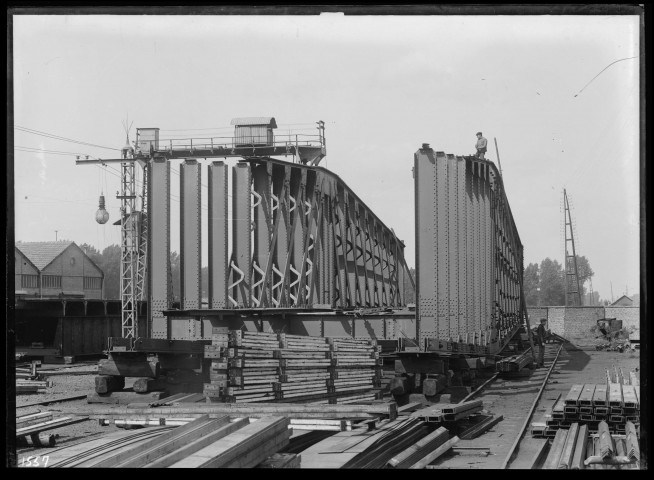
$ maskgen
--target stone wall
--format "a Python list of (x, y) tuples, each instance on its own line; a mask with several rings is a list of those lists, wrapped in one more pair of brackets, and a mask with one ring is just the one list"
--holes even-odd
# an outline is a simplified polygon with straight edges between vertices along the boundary
[(630, 338), (636, 340), (640, 339), (640, 307), (569, 307), (551, 306), (549, 307), (532, 307), (527, 310), (532, 328), (538, 325), (540, 318), (548, 318), (548, 329), (557, 334), (570, 340), (589, 339), (594, 339), (596, 334), (592, 330), (597, 324), (597, 320), (605, 318), (615, 318), (623, 321), (623, 327), (629, 327), (634, 330)]
[(565, 307), (565, 316), (564, 337), (570, 340), (585, 338), (595, 338), (596, 334), (593, 328), (597, 326), (597, 320), (605, 318), (604, 307)]
[(606, 318), (615, 318), (623, 321), (623, 328), (627, 327), (633, 330), (629, 338), (635, 340), (640, 340), (640, 307), (605, 307), (605, 312)]

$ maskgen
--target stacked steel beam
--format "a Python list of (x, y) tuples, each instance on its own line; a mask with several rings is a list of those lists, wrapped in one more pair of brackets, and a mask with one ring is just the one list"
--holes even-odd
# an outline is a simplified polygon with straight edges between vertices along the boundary
[(496, 363), (496, 371), (501, 372), (518, 372), (523, 368), (529, 365), (533, 360), (533, 356), (531, 352), (531, 347), (524, 352), (525, 353), (504, 358)]
[(207, 398), (224, 402), (261, 402), (282, 401), (287, 402), (300, 401), (310, 403), (348, 403), (378, 399), (383, 366), (375, 340), (360, 340), (351, 338), (313, 337), (295, 335), (235, 330), (220, 334), (216, 328), (211, 344), (205, 347), (205, 358), (212, 358), (210, 384), (205, 384), (204, 393)]
[(640, 408), (638, 386), (611, 382), (606, 384), (581, 384), (573, 385), (567, 395), (560, 397), (554, 404), (549, 414), (545, 418), (546, 422), (536, 422), (532, 424), (532, 436), (537, 437), (555, 437), (558, 429), (569, 429), (574, 422), (587, 425), (591, 433), (597, 433), (601, 422), (606, 422), (611, 433), (616, 434), (624, 434), (627, 422), (632, 422), (636, 425), (640, 425)]
[(457, 421), (475, 414), (479, 412), (483, 409), (483, 404), (482, 400), (472, 400), (467, 402), (456, 404), (437, 404), (414, 411), (408, 416), (418, 418), (427, 423), (436, 423)]
[(541, 468), (546, 469), (611, 469), (617, 467), (639, 469), (640, 453), (635, 426), (632, 422), (627, 422), (627, 435), (611, 434), (607, 423), (602, 421), (598, 426), (598, 433), (590, 434), (587, 426), (574, 423), (567, 429), (561, 429), (557, 430), (548, 454)]

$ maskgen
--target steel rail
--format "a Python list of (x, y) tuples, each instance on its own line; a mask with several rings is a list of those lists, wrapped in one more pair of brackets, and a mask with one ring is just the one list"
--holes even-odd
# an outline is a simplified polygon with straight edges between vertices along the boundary
[(563, 344), (561, 344), (551, 365), (545, 377), (537, 395), (525, 419), (525, 421), (520, 431), (503, 462), (501, 469), (507, 469), (510, 462), (517, 447), (525, 433), (540, 398), (556, 363), (563, 346)]
[(463, 403), (469, 400), (480, 392), (488, 385), (494, 381), (496, 379), (500, 372), (496, 372), (494, 375), (467, 396), (458, 402), (459, 403)]

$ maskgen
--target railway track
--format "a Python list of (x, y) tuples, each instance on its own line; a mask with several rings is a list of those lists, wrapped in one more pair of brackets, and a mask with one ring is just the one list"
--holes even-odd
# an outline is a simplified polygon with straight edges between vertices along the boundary
[(497, 375), (483, 387), (466, 398), (466, 402), (472, 398), (483, 400), (484, 409), (495, 415), (502, 415), (504, 419), (486, 433), (472, 440), (460, 440), (456, 446), (461, 448), (472, 447), (482, 450), (488, 450), (490, 455), (483, 457), (456, 455), (444, 457), (437, 468), (457, 468), (508, 469), (515, 460), (519, 451), (520, 443), (532, 419), (534, 411), (556, 365), (562, 348), (562, 344), (547, 344), (545, 354), (545, 367), (534, 371), (529, 377), (509, 379)]

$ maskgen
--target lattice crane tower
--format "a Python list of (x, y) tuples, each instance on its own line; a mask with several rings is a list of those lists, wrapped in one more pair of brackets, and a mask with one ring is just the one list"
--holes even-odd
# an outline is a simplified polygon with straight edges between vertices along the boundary
[(576, 255), (571, 214), (566, 189), (564, 189), (564, 208), (565, 240), (564, 248), (565, 256), (565, 306), (582, 306)]

